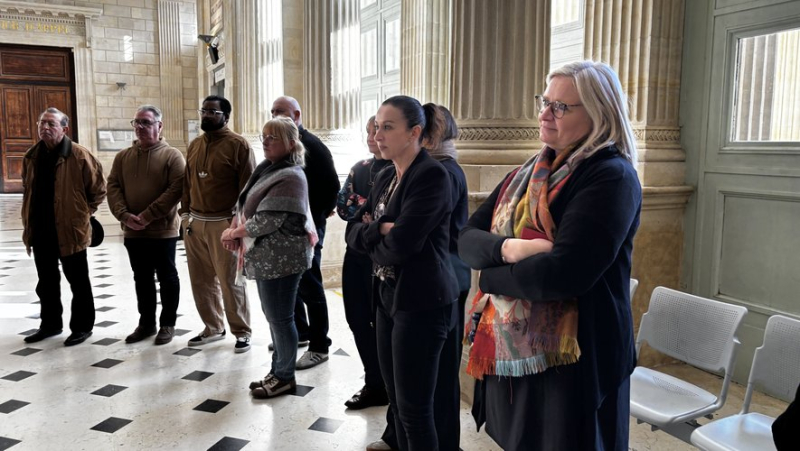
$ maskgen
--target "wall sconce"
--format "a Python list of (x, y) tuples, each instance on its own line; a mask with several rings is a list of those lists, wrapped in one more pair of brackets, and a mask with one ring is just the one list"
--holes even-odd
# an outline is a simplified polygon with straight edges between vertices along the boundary
[(116, 86), (117, 85), (119, 90), (125, 90), (125, 88), (127, 83), (125, 82), (116, 82)]
[(218, 43), (219, 41), (217, 36), (200, 34), (197, 38), (201, 40), (206, 44), (209, 56), (212, 64), (216, 64), (219, 60)]

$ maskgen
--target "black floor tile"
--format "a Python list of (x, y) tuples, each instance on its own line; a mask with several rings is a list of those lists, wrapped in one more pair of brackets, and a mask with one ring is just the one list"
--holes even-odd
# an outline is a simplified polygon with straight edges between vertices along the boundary
[(114, 285), (112, 284), (101, 284), (93, 286), (99, 288), (104, 288), (109, 287)]
[(100, 396), (109, 397), (113, 396), (118, 393), (128, 388), (127, 387), (110, 384), (91, 393), (91, 394)]
[(97, 299), (105, 299), (110, 298), (116, 296), (112, 294), (102, 294), (100, 295), (95, 295), (94, 298)]
[(226, 436), (224, 437), (207, 450), (210, 451), (238, 451), (240, 450), (250, 442), (250, 441)]
[(115, 307), (105, 306), (101, 307), (94, 309), (99, 312), (106, 312), (115, 309)]
[(99, 260), (94, 260), (95, 263), (107, 263), (110, 261), (108, 260), (101, 259)]
[(22, 442), (19, 440), (17, 440), (5, 437), (0, 437), (0, 451), (3, 451), (10, 448), (15, 445)]
[(121, 363), (123, 363), (123, 361), (114, 359), (105, 359), (92, 365), (90, 366), (108, 369)]
[(103, 339), (97, 341), (91, 344), (97, 345), (106, 346), (107, 346), (115, 343), (120, 341), (120, 339), (107, 338), (103, 338)]
[(182, 379), (186, 380), (197, 381), (202, 381), (213, 375), (215, 373), (210, 372), (198, 371), (193, 371), (193, 372), (183, 377)]
[(11, 353), (13, 355), (24, 356), (28, 356), (39, 352), (43, 350), (35, 348), (25, 348), (18, 351)]
[(92, 268), (95, 270), (102, 270), (111, 269), (111, 267), (104, 266), (100, 267)]
[(101, 321), (103, 322), (96, 323), (95, 326), (97, 327), (101, 327), (106, 328), (104, 327), (109, 327), (118, 323), (119, 322), (111, 321)]
[(191, 356), (197, 353), (198, 353), (202, 351), (200, 349), (192, 348), (185, 348), (172, 354), (176, 355), (187, 356)]
[(315, 387), (300, 385), (298, 383), (296, 390), (297, 391), (293, 394), (294, 396), (303, 397), (313, 390), (314, 388)]
[(104, 278), (112, 277), (111, 275), (107, 274), (102, 274), (100, 275), (96, 275), (92, 277), (97, 278), (103, 279)]
[(25, 406), (29, 404), (28, 402), (16, 400), (13, 399), (0, 404), (0, 413), (8, 414)]
[(20, 333), (18, 334), (21, 335), (28, 336), (33, 334), (37, 332), (39, 330), (35, 328), (36, 329), (30, 329)]
[(128, 424), (132, 422), (132, 420), (125, 419), (119, 418), (111, 417), (107, 419), (91, 428), (91, 430), (95, 430), (108, 433), (113, 433), (117, 431)]
[(192, 331), (189, 330), (183, 329), (177, 329), (176, 327), (175, 332), (175, 336), (182, 336)]
[(342, 349), (340, 348), (336, 351), (332, 353), (335, 355), (344, 356), (349, 357), (349, 354)]
[(201, 411), (211, 413), (216, 413), (229, 404), (229, 402), (225, 401), (209, 399), (194, 408), (193, 410)]
[(329, 433), (333, 433), (345, 422), (338, 420), (321, 417), (312, 424), (308, 429), (311, 430)]
[(18, 371), (13, 373), (12, 373), (0, 378), (1, 379), (18, 382), (32, 376), (37, 373), (25, 371)]
[(28, 316), (25, 318), (32, 319), (40, 319), (40, 313), (36, 313), (36, 314), (29, 316)]

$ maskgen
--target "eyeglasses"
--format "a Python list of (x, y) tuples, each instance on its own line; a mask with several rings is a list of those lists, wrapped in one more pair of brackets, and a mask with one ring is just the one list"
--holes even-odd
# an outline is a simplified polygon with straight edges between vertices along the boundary
[(273, 135), (259, 135), (259, 140), (263, 143), (268, 144), (272, 142), (277, 139), (277, 137)]
[(131, 126), (135, 128), (135, 127), (139, 126), (144, 128), (149, 127), (157, 123), (161, 122), (161, 121), (139, 120), (135, 119), (130, 121)]
[(51, 121), (37, 121), (37, 125), (41, 128), (52, 128), (50, 129), (61, 127), (61, 125), (59, 122)]
[(224, 112), (219, 110), (211, 109), (199, 109), (198, 112), (199, 112), (201, 116), (206, 115), (211, 115), (215, 116), (224, 114)]
[(539, 112), (543, 112), (546, 108), (551, 107), (551, 111), (555, 118), (559, 119), (563, 118), (564, 114), (569, 111), (570, 111), (569, 107), (575, 107), (582, 106), (582, 104), (567, 104), (557, 101), (550, 101), (546, 99), (541, 95), (535, 95), (536, 106)]

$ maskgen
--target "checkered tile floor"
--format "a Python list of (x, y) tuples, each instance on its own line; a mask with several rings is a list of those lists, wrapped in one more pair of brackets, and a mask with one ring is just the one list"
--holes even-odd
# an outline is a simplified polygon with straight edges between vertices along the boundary
[[(38, 327), (39, 304), (34, 290), (37, 278), (32, 258), (28, 257), (21, 242), (20, 195), (0, 195), (0, 450), (109, 450), (113, 449), (248, 450), (363, 450), (366, 444), (378, 438), (383, 430), (385, 410), (382, 406), (353, 412), (346, 410), (342, 403), (363, 386), (363, 371), (346, 321), (338, 289), (327, 291), (333, 343), (329, 362), (297, 374), (298, 394), (269, 400), (252, 400), (247, 387), (250, 381), (262, 378), (269, 371), (268, 327), (260, 308), (255, 285), (249, 285), (254, 336), (250, 353), (235, 354), (233, 337), (193, 349), (187, 346), (187, 340), (203, 328), (193, 303), (181, 242), (178, 255), (182, 292), (175, 340), (170, 344), (155, 347), (151, 340), (126, 345), (123, 338), (133, 331), (138, 321), (132, 276), (117, 225), (104, 203), (98, 216), (106, 230), (106, 241), (99, 247), (88, 250), (98, 318), (91, 338), (81, 345), (69, 348), (62, 346), (68, 332), (28, 346), (22, 339)], [(462, 447), (466, 450), (498, 450), (484, 432), (476, 433), (467, 405), (462, 405)], [(68, 324), (70, 291), (62, 277), (62, 292), (65, 296), (64, 325)]]

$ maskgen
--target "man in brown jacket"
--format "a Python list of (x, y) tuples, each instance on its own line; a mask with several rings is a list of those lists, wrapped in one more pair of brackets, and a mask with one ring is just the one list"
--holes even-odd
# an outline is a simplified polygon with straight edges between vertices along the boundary
[(36, 291), (41, 303), (41, 322), (38, 331), (23, 340), (30, 344), (61, 333), (63, 308), (61, 302), (59, 260), (73, 293), (70, 324), (71, 334), (65, 342), (66, 347), (79, 344), (91, 336), (95, 318), (95, 312), (86, 251), (91, 239), (90, 217), (106, 197), (106, 184), (101, 165), (88, 149), (70, 140), (66, 135), (69, 128), (69, 118), (56, 108), (49, 108), (41, 114), (37, 123), (40, 141), (29, 149), (23, 158), (22, 179), (24, 193), (21, 213), (23, 225), (23, 239), (28, 255), (33, 251), (38, 280)]
[(221, 241), (222, 232), (230, 226), (238, 196), (246, 184), (255, 167), (255, 156), (247, 140), (226, 127), (233, 107), (227, 99), (217, 96), (209, 96), (204, 101), (200, 110), (201, 128), (205, 133), (191, 142), (188, 148), (184, 187), (180, 210), (189, 272), (195, 304), (205, 327), (199, 335), (189, 340), (189, 346), (196, 346), (223, 339), (226, 334), (223, 316), (224, 312), (232, 333), (237, 339), (234, 349), (237, 353), (249, 351), (251, 333), (249, 308), (245, 286), (235, 285), (236, 261), (234, 254), (224, 248)]
[(174, 336), (180, 290), (179, 278), (175, 263), (176, 244), (179, 234), (179, 224), (177, 206), (182, 194), (185, 166), (185, 161), (180, 151), (170, 145), (160, 135), (162, 128), (162, 114), (159, 108), (151, 105), (140, 106), (131, 124), (134, 128), (137, 139), (132, 146), (119, 152), (115, 157), (108, 181), (108, 195), (111, 212), (121, 223), (124, 235), (124, 242), (134, 275), (135, 288), (140, 316), (138, 326), (126, 339), (126, 343), (134, 343), (156, 334), (156, 286), (153, 275), (158, 276), (162, 309), (159, 321), (160, 327), (154, 343), (158, 345), (169, 343)]

